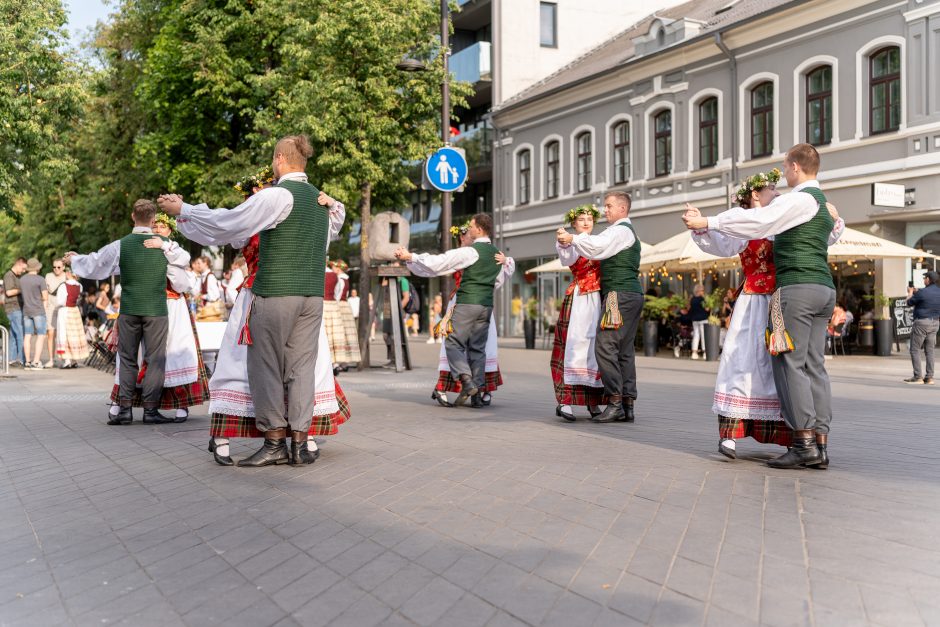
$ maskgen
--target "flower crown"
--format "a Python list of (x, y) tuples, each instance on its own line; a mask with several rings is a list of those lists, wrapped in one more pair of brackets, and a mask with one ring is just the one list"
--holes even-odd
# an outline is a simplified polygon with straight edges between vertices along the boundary
[(585, 214), (590, 215), (595, 222), (599, 219), (600, 213), (596, 207), (592, 204), (582, 204), (568, 211), (565, 216), (566, 224), (573, 225), (579, 215)]
[(246, 198), (252, 196), (254, 187), (262, 187), (274, 183), (274, 176), (272, 168), (269, 164), (256, 173), (245, 177), (234, 185), (234, 189), (245, 196)]
[(460, 225), (455, 225), (450, 228), (451, 235), (455, 238), (459, 238), (463, 234), (467, 233), (470, 227), (470, 221), (467, 221)]
[(775, 184), (781, 179), (782, 173), (778, 168), (774, 168), (770, 172), (766, 173), (761, 172), (753, 175), (745, 180), (736, 191), (733, 198), (738, 204), (742, 206), (750, 200), (751, 192), (759, 190), (771, 184)]
[(155, 215), (154, 222), (156, 224), (164, 224), (172, 233), (176, 233), (177, 229), (177, 223), (175, 218), (168, 215), (168, 214), (160, 212)]

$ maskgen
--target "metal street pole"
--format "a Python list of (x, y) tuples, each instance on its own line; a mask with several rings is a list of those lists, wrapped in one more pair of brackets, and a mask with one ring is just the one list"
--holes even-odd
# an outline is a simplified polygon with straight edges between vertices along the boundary
[[(444, 146), (450, 144), (450, 121), (451, 113), (450, 109), (449, 70), (449, 26), (449, 5), (448, 0), (441, 0), (441, 44), (443, 59), (442, 103), (441, 124), (441, 136)], [(451, 246), (452, 205), (450, 192), (442, 192), (441, 212), (441, 248), (442, 252), (449, 250)], [(448, 300), (450, 280), (446, 275), (441, 281), (442, 300), (446, 304)]]

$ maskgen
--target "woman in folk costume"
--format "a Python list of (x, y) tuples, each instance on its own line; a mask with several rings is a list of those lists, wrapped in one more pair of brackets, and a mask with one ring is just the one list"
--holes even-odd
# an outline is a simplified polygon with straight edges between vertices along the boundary
[[(726, 235), (714, 230), (693, 232), (692, 239), (704, 252), (723, 257), (739, 255), (745, 280), (734, 308), (721, 355), (712, 408), (719, 421), (719, 452), (733, 460), (736, 456), (736, 439), (750, 436), (757, 442), (791, 446), (793, 433), (783, 420), (765, 336), (771, 299), (776, 288), (773, 243), (770, 239), (745, 240)], [(733, 199), (742, 208), (759, 211), (779, 195), (775, 186), (782, 174), (775, 169), (768, 173), (759, 173), (747, 179), (738, 189)], [(837, 240), (844, 229), (844, 223), (830, 206), (836, 224), (829, 238), (830, 244)]]
[(336, 262), (329, 262), (325, 271), (325, 288), (322, 326), (326, 329), (326, 334), (329, 340), (329, 346), (335, 367), (348, 364), (357, 364), (361, 359), (356, 323), (348, 304), (343, 298), (344, 294), (348, 299), (349, 279), (344, 273), (345, 280), (340, 278), (341, 271), (337, 273), (335, 266)]
[[(240, 287), (226, 327), (213, 374), (209, 384), (211, 398), (209, 406), (211, 415), (209, 450), (218, 464), (225, 466), (235, 465), (230, 453), (230, 437), (263, 438), (265, 434), (256, 427), (255, 412), (248, 381), (247, 346), (251, 341), (248, 329), (248, 321), (252, 298), (251, 290), (258, 268), (260, 236), (255, 233), (240, 250), (246, 261), (246, 277)], [(350, 410), (346, 398), (332, 372), (330, 348), (323, 325), (321, 325), (316, 364), (316, 395), (313, 418), (308, 434), (307, 449), (315, 458), (320, 455), (314, 436), (336, 435), (339, 425), (349, 420)], [(269, 167), (258, 174), (250, 177), (235, 186), (247, 198), (264, 187), (273, 184), (273, 176)], [(334, 225), (331, 219), (331, 237), (342, 224)]]
[[(194, 318), (188, 303), (189, 278), (183, 269), (169, 266), (166, 291), (168, 322), (166, 360), (163, 391), (159, 409), (176, 409), (176, 415), (172, 422), (181, 423), (187, 421), (189, 408), (209, 401), (208, 373), (202, 358)], [(153, 234), (169, 239), (176, 231), (176, 219), (159, 212), (154, 220)], [(115, 381), (111, 397), (112, 403), (111, 414), (117, 416), (119, 387), (118, 382), (119, 366), (115, 372)], [(133, 402), (134, 407), (141, 407), (141, 388), (137, 386)], [(137, 381), (142, 381), (146, 366), (143, 362)]]
[[(600, 406), (608, 403), (596, 358), (594, 345), (598, 322), (601, 315), (600, 288), (600, 262), (580, 257), (573, 247), (565, 247), (555, 243), (562, 266), (570, 268), (574, 278), (568, 287), (556, 325), (550, 365), (557, 403), (556, 415), (570, 422), (576, 421), (572, 406), (586, 406), (592, 417), (601, 414)], [(593, 205), (585, 204), (570, 210), (566, 215), (566, 221), (576, 232), (590, 234), (600, 213)]]
[[(482, 404), (488, 407), (492, 401), (492, 394), (503, 382), (498, 363), (498, 338), (494, 314), (491, 318), (486, 347), (485, 381), (484, 386), (480, 391)], [(439, 358), (439, 377), (431, 398), (447, 408), (452, 406), (447, 397), (447, 392), (461, 393), (461, 383), (453, 377), (446, 353), (446, 345), (442, 343)], [(443, 339), (448, 335), (450, 329), (450, 318), (456, 302), (456, 294), (461, 282), (462, 270), (453, 273), (454, 285), (449, 298), (446, 313), (438, 324), (436, 332), (437, 336)], [(496, 288), (500, 287), (515, 271), (514, 258), (501, 256), (502, 271), (496, 280)], [(452, 227), (451, 231), (461, 247), (470, 245), (472, 241), (468, 235), (469, 221), (458, 227)], [(415, 273), (424, 276), (435, 276), (435, 274), (422, 274), (419, 268), (412, 268)]]
[(62, 362), (61, 368), (76, 368), (79, 360), (86, 359), (90, 353), (79, 306), (82, 292), (81, 284), (77, 280), (70, 267), (65, 267), (65, 280), (58, 288), (55, 294), (57, 311), (56, 316), (56, 323), (55, 346), (56, 355)]

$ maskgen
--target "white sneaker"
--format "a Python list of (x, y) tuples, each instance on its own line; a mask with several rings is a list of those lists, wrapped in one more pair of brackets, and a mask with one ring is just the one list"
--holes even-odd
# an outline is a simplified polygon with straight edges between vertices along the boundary
[(435, 343), (435, 339), (433, 337), (429, 337), (426, 342), (426, 344), (433, 344)]
[(699, 356), (697, 352), (692, 352), (691, 357), (691, 359), (696, 360), (700, 359), (699, 358)]
[(674, 349), (674, 354), (675, 358), (679, 358), (681, 354), (681, 348), (678, 346), (677, 345)]
[(54, 362), (53, 360), (49, 360), (43, 364), (44, 368), (53, 368), (54, 366)]

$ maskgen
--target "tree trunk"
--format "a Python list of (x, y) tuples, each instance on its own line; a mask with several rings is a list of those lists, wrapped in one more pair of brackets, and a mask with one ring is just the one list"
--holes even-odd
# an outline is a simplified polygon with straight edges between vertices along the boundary
[(361, 356), (359, 370), (370, 368), (370, 345), (369, 341), (371, 329), (370, 309), (369, 304), (371, 289), (371, 260), (369, 252), (368, 232), (371, 220), (371, 192), (372, 186), (370, 182), (361, 182), (360, 191), (359, 211), (361, 226), (359, 292), (360, 301), (359, 306), (358, 331)]

